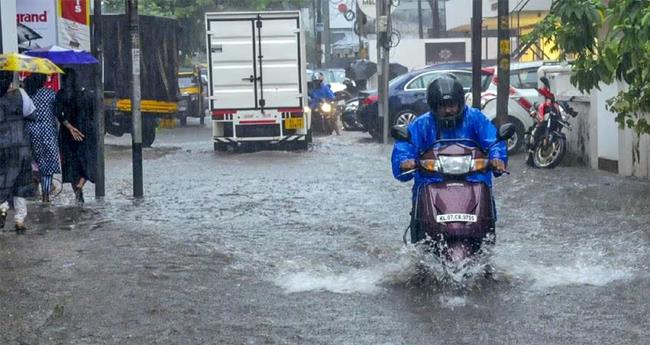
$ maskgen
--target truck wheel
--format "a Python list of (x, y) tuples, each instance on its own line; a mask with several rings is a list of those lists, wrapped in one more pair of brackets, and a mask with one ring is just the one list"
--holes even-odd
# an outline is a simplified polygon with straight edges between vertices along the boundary
[(143, 118), (142, 137), (142, 146), (146, 148), (151, 147), (151, 146), (155, 140), (156, 134), (156, 118)]

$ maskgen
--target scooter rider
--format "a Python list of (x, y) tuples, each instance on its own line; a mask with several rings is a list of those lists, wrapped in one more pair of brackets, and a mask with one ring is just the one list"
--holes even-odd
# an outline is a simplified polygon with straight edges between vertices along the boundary
[(335, 96), (331, 89), (330, 85), (325, 83), (324, 77), (323, 73), (319, 72), (315, 72), (312, 76), (311, 88), (310, 88), (308, 93), (310, 100), (310, 108), (315, 109), (322, 100), (326, 100), (331, 101), (335, 100)]
[[(334, 101), (336, 97), (331, 89), (331, 86), (325, 82), (323, 73), (319, 72), (315, 72), (312, 76), (311, 88), (310, 88), (308, 93), (310, 100), (309, 104), (311, 109), (317, 109), (317, 108), (322, 100), (330, 101)], [(340, 131), (338, 127), (337, 119), (337, 115), (335, 113), (334, 116), (324, 117), (323, 120), (328, 122), (332, 129), (334, 129), (338, 136), (340, 135)], [(331, 130), (327, 135), (331, 134)]]
[[(494, 144), (497, 140), (497, 129), (481, 111), (467, 106), (464, 99), (464, 89), (458, 80), (452, 75), (445, 75), (437, 79), (428, 86), (427, 93), (427, 102), (431, 111), (415, 119), (408, 127), (411, 142), (399, 141), (395, 142), (392, 154), (392, 171), (395, 178), (403, 182), (415, 179), (413, 190), (413, 201), (417, 197), (417, 192), (422, 185), (444, 181), (440, 174), (428, 174), (424, 176), (417, 170), (412, 173), (401, 175), (405, 172), (416, 168), (416, 160), (421, 153), (432, 147), (435, 141), (441, 139), (470, 139), (475, 141), (485, 148), (489, 148), (488, 156), (493, 171), (476, 172), (465, 178), (471, 182), (482, 182), (491, 188), (491, 175), (499, 176), (506, 171), (507, 159), (507, 150), (505, 142)], [(412, 242), (418, 241), (418, 236), (412, 236)]]

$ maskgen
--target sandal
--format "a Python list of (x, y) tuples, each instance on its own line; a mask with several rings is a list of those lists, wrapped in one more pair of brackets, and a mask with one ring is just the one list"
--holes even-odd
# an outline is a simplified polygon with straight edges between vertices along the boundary
[(15, 225), (15, 230), (17, 234), (21, 234), (25, 232), (27, 229), (27, 228), (24, 223), (20, 222), (16, 222)]
[(3, 209), (0, 209), (0, 229), (4, 230), (5, 221), (7, 216), (7, 210)]

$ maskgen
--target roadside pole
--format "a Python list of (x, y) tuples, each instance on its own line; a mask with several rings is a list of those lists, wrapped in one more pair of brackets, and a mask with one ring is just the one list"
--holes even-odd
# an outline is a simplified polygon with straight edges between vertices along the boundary
[(132, 71), (131, 90), (132, 133), (132, 149), (133, 171), (133, 193), (134, 197), (139, 198), (143, 197), (143, 174), (142, 151), (142, 120), (140, 108), (141, 97), (140, 78), (140, 51), (138, 5), (138, 0), (125, 0), (127, 3), (127, 13), (129, 21), (129, 26), (131, 45)]
[[(330, 67), (332, 51), (331, 46), (330, 21), (330, 0), (324, 0), (323, 3), (323, 11), (322, 15), (324, 36), (323, 45), (324, 43), (324, 63), (325, 67)], [(327, 82), (332, 82), (331, 80)]]
[(97, 168), (95, 182), (95, 196), (98, 200), (105, 196), (105, 165), (104, 144), (105, 122), (103, 104), (103, 83), (102, 79), (103, 65), (103, 51), (101, 29), (101, 0), (94, 0), (93, 25), (93, 38), (92, 53), (99, 62), (96, 66), (94, 79), (95, 89), (95, 112), (96, 144)]
[[(316, 52), (317, 58), (316, 65), (318, 68), (322, 67), (323, 52), (322, 47), (322, 33), (323, 29), (322, 24), (322, 0), (316, 0), (316, 23), (315, 27), (316, 35)], [(330, 1), (326, 0), (324, 1)]]
[(377, 45), (377, 58), (378, 64), (377, 68), (378, 80), (378, 114), (381, 121), (383, 131), (381, 137), (381, 143), (388, 143), (389, 123), (390, 117), (388, 113), (388, 96), (389, 62), (388, 34), (389, 22), (389, 12), (386, 0), (376, 0), (376, 10), (377, 14), (376, 19)]
[(497, 112), (496, 121), (498, 125), (506, 124), (507, 118), (510, 83), (509, 84), (510, 74), (510, 50), (509, 13), (509, 5), (508, 0), (498, 0), (498, 59), (497, 64), (498, 68), (497, 73), (498, 78), (497, 91)]
[(472, 31), (472, 41), (471, 45), (472, 53), (472, 107), (480, 110), (481, 82), (481, 63), (482, 59), (481, 55), (482, 31), (482, 0), (473, 0)]

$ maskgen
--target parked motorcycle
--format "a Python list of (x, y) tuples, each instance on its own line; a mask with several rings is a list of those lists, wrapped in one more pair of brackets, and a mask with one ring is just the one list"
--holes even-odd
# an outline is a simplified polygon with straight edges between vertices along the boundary
[(357, 112), (359, 104), (359, 98), (355, 98), (346, 102), (342, 108), (341, 117), (341, 121), (344, 128), (349, 131), (358, 131), (363, 130), (362, 124), (358, 121), (357, 116)]
[(566, 102), (557, 102), (554, 95), (550, 89), (550, 84), (547, 78), (543, 77), (540, 79), (546, 88), (537, 90), (546, 97), (546, 101), (542, 104), (536, 104), (531, 107), (529, 114), (537, 121), (525, 133), (524, 140), (528, 145), (526, 160), (526, 164), (539, 168), (553, 168), (560, 164), (566, 152), (566, 135), (561, 131), (565, 128), (572, 130), (570, 123), (568, 122), (569, 116), (575, 117), (579, 114)]
[[(433, 183), (422, 186), (416, 196), (410, 229), (412, 243), (423, 243), (437, 256), (449, 262), (459, 262), (476, 254), (484, 244), (493, 244), (495, 240), (495, 214), (491, 190), (486, 184), (466, 181), (466, 177), (472, 173), (491, 170), (488, 154), (490, 147), (481, 149), (481, 145), (470, 139), (442, 139), (435, 142), (433, 147), (422, 153), (417, 161), (417, 167), (402, 174), (408, 174), (417, 171), (422, 174), (441, 174), (444, 180), (438, 183)], [(407, 127), (398, 125), (392, 128), (391, 133), (396, 140), (409, 141), (410, 137)], [(506, 124), (500, 127), (497, 143), (507, 140), (515, 133), (515, 127), (511, 124)], [(403, 240), (406, 244), (406, 232)]]

